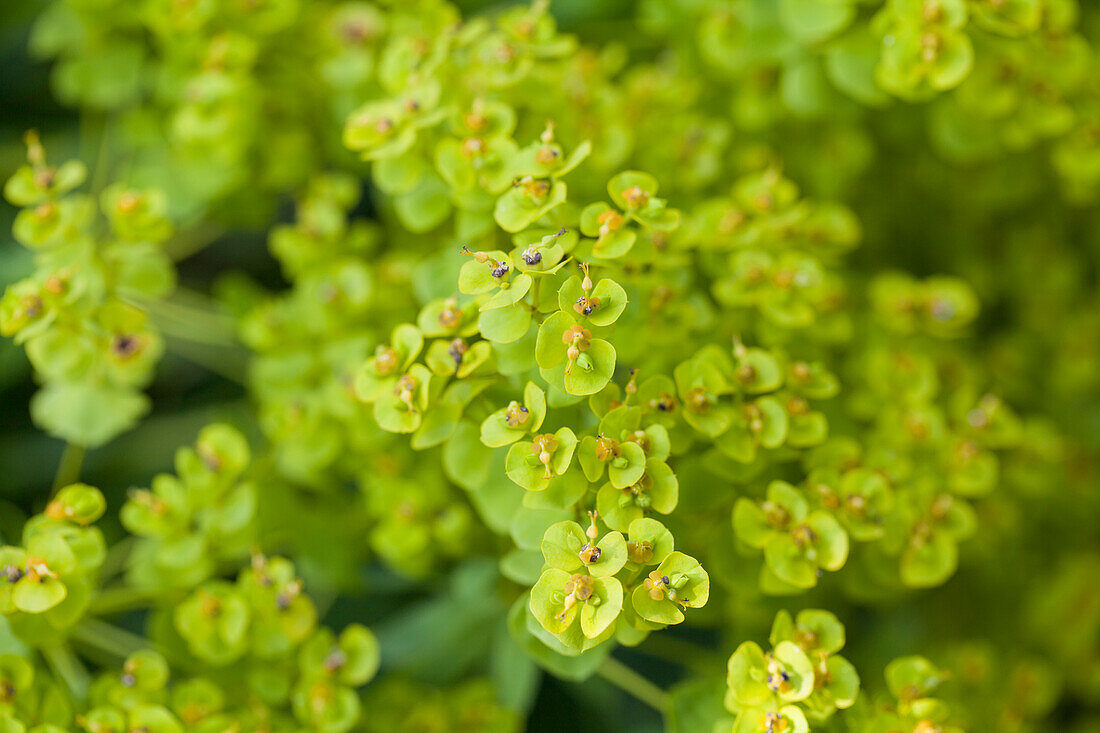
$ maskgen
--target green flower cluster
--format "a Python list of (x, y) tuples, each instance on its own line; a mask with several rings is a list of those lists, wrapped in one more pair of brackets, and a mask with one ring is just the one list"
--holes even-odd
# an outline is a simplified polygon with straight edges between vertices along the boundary
[(214, 575), (222, 563), (245, 558), (256, 540), (256, 523), (258, 492), (255, 484), (242, 478), (251, 461), (248, 443), (236, 429), (224, 424), (206, 426), (200, 433), (194, 447), (181, 447), (176, 454), (176, 475), (161, 474), (154, 478), (149, 489), (131, 489), (120, 513), (121, 524), (137, 539), (128, 559), (127, 578), (132, 585), (157, 590), (192, 586)]
[[(104, 188), (99, 197), (98, 211), (94, 197), (72, 192), (84, 182), (87, 170), (78, 160), (50, 166), (36, 134), (27, 133), (27, 162), (4, 185), (4, 198), (21, 209), (13, 224), (14, 238), (35, 253), (35, 273), (7, 287), (0, 303), (0, 332), (25, 345), (27, 355), (44, 384), (31, 406), (35, 423), (50, 433), (80, 446), (97, 447), (133, 426), (149, 409), (149, 400), (141, 393), (165, 347), (141, 303), (165, 297), (175, 287), (175, 268), (159, 245), (173, 232), (164, 195), (160, 191), (133, 189), (119, 183)], [(110, 232), (101, 235), (97, 216), (101, 211)]]
[[(41, 650), (52, 676), (39, 671), (28, 656), (12, 653), (0, 657), (0, 719), (5, 731), (159, 731), (165, 733), (243, 729), (343, 733), (359, 723), (363, 710), (356, 689), (373, 679), (381, 662), (378, 641), (366, 627), (351, 623), (338, 634), (318, 625), (318, 612), (290, 561), (255, 553), (234, 582), (209, 577), (248, 548), (239, 533), (249, 525), (255, 505), (254, 487), (235, 483), (248, 465), (248, 446), (240, 434), (224, 425), (212, 425), (202, 431), (195, 449), (181, 449), (177, 458), (181, 478), (159, 476), (155, 490), (132, 496), (122, 510), (122, 522), (144, 537), (133, 549), (127, 581), (109, 586), (98, 578), (109, 554), (101, 531), (91, 526), (106, 510), (102, 493), (80, 483), (61, 489), (43, 512), (25, 523), (23, 545), (0, 547), (0, 608), (8, 630), (22, 644)], [(90, 681), (73, 652), (74, 646), (112, 652), (131, 646), (140, 647), (124, 659), (120, 668)], [(95, 618), (149, 604), (156, 606), (149, 620), (149, 642)], [(202, 669), (205, 673), (169, 686), (169, 664), (188, 670)]]
[(945, 673), (924, 657), (910, 656), (895, 659), (886, 666), (885, 675), (888, 690), (869, 704), (851, 712), (853, 720), (850, 724), (853, 729), (870, 733), (885, 733), (896, 730), (911, 730), (917, 733), (961, 733), (963, 729), (952, 723), (953, 710), (944, 700), (932, 696), (946, 679)]
[(806, 733), (810, 730), (808, 719), (817, 723), (828, 721), (837, 711), (851, 707), (857, 698), (861, 682), (854, 666), (838, 653), (845, 645), (845, 629), (832, 613), (818, 610), (803, 610), (794, 618), (784, 610), (775, 619), (769, 639), (773, 649), (765, 653), (758, 644), (749, 640), (740, 645), (728, 661), (726, 707), (737, 716), (734, 733)]
[[(0, 332), (23, 344), (42, 388), (30, 407), (36, 424), (76, 447), (98, 447), (137, 424), (150, 405), (143, 392), (165, 347), (194, 357), (213, 344), (240, 362), (255, 419), (205, 427), (167, 473), (127, 492), (109, 545), (93, 524), (107, 509), (103, 494), (79, 483), (63, 488), (27, 523), (0, 518), (0, 731), (519, 731), (541, 671), (584, 684), (578, 694), (610, 710), (593, 675), (608, 679), (664, 713), (669, 731), (932, 733), (1041, 731), (1055, 708), (1080, 721), (1100, 696), (1100, 567), (1094, 547), (1100, 390), (1094, 211), (1066, 207), (1100, 195), (1095, 11), (1068, 0), (656, 0), (584, 10), (618, 19), (562, 33), (578, 4), (542, 2), (464, 13), (444, 0), (172, 0), (54, 0), (32, 31), (32, 48), (53, 59), (53, 84), (61, 101), (80, 107), (103, 142), (87, 196), (83, 164), (48, 165), (37, 137), (27, 137), (28, 161), (6, 184), (17, 242), (35, 253), (33, 274), (9, 286), (0, 304)], [(219, 275), (209, 297), (176, 288), (174, 260), (262, 228), (285, 287)], [(886, 668), (886, 691), (862, 691), (855, 665), (893, 658), (904, 643), (946, 661), (943, 671), (921, 656), (897, 659)], [(664, 693), (623, 665), (650, 653), (688, 679)], [(756, 643), (782, 600), (806, 599), (861, 625), (851, 640), (830, 611), (779, 612), (766, 651)], [(359, 620), (379, 629), (387, 677), (360, 693), (381, 665), (379, 644)], [(722, 711), (720, 666), (702, 646), (730, 652)], [(1020, 621), (1006, 617), (1007, 598), (1023, 606)]]
[(97, 574), (106, 557), (106, 543), (100, 529), (91, 526), (105, 511), (105, 500), (97, 489), (81, 484), (74, 484), (61, 490), (41, 514), (35, 516), (24, 525), (22, 545), (0, 547), (0, 610), (14, 633), (27, 640), (50, 642), (84, 615), (97, 584)]

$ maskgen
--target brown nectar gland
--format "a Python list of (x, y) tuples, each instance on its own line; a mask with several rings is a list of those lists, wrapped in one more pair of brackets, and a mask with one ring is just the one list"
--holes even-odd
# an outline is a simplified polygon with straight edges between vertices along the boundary
[(580, 574), (574, 574), (566, 583), (564, 587), (565, 591), (576, 596), (578, 600), (587, 600), (593, 595), (592, 578), (586, 575)]
[(532, 452), (545, 467), (544, 478), (547, 479), (553, 478), (554, 475), (551, 469), (550, 464), (553, 454), (557, 449), (559, 445), (555, 436), (551, 432), (537, 436), (532, 443)]
[(394, 123), (392, 119), (388, 117), (379, 117), (374, 123), (373, 127), (375, 132), (380, 135), (386, 135), (392, 131), (394, 127)]
[(802, 548), (815, 543), (817, 540), (817, 535), (809, 525), (802, 524), (795, 527), (791, 530), (791, 537), (797, 547)]
[(930, 514), (932, 518), (938, 521), (945, 519), (953, 506), (954, 500), (951, 495), (945, 493), (937, 497), (932, 503), (930, 509)]
[(116, 207), (120, 214), (131, 214), (137, 211), (142, 202), (142, 198), (139, 193), (132, 191), (127, 191), (120, 195), (116, 202)]
[(587, 542), (578, 553), (578, 556), (587, 566), (597, 561), (602, 553), (601, 549), (597, 546)]
[(731, 208), (724, 213), (720, 219), (718, 225), (718, 229), (720, 233), (727, 234), (733, 232), (743, 224), (746, 218), (745, 214), (740, 210), (735, 208)]
[(652, 441), (649, 435), (643, 430), (636, 430), (624, 439), (624, 441), (634, 443), (640, 446), (644, 453), (648, 455), (652, 448)]
[(790, 674), (786, 670), (781, 662), (775, 658), (773, 654), (769, 652), (766, 656), (767, 668), (767, 686), (774, 692), (784, 693), (790, 690), (793, 686), (790, 682)]
[(810, 630), (797, 629), (794, 633), (794, 641), (805, 650), (810, 650), (814, 649), (818, 646), (819, 640), (818, 634), (814, 631)]
[(465, 139), (462, 145), (462, 152), (465, 157), (469, 158), (473, 158), (481, 154), (485, 151), (485, 143), (481, 138), (475, 137)]
[(528, 266), (535, 266), (542, 262), (543, 257), (541, 252), (538, 250), (536, 245), (531, 245), (524, 250), (521, 257)]
[(48, 578), (55, 579), (59, 577), (57, 573), (51, 570), (44, 559), (36, 556), (28, 556), (25, 562), (25, 572), (22, 576), (32, 582), (41, 582)]
[(505, 422), (511, 427), (519, 427), (527, 422), (530, 417), (528, 408), (516, 401), (511, 401), (506, 409), (505, 416)]
[(621, 454), (621, 447), (619, 441), (600, 435), (596, 438), (596, 455), (599, 460), (605, 462), (618, 458)]
[(786, 402), (786, 410), (790, 415), (797, 416), (804, 416), (810, 413), (810, 407), (807, 401), (803, 398), (799, 396), (793, 396)]
[(921, 44), (921, 57), (926, 62), (933, 62), (938, 58), (942, 44), (942, 39), (938, 33), (929, 32), (922, 35), (920, 42)]
[(689, 390), (685, 396), (686, 406), (689, 411), (699, 414), (703, 414), (708, 413), (712, 405), (712, 401), (711, 397), (705, 388), (700, 385)]
[(574, 324), (563, 330), (562, 342), (583, 351), (589, 348), (591, 341), (591, 332), (578, 324)]
[(667, 576), (661, 575), (660, 570), (653, 570), (643, 582), (643, 586), (652, 600), (665, 600), (666, 589), (669, 584), (670, 580)]
[(139, 336), (126, 334), (116, 334), (111, 341), (110, 348), (111, 352), (116, 358), (124, 360), (132, 357), (139, 353), (143, 344), (143, 340)]
[(43, 166), (34, 171), (34, 180), (37, 186), (41, 188), (49, 188), (54, 183), (56, 176), (56, 169), (52, 166)]
[(601, 240), (609, 234), (620, 229), (623, 226), (624, 220), (621, 214), (617, 211), (610, 209), (600, 214), (597, 218), (599, 226), (599, 239)]
[(574, 574), (570, 578), (564, 585), (564, 590), (567, 595), (564, 600), (564, 606), (562, 611), (556, 618), (563, 618), (570, 609), (579, 601), (587, 600), (592, 597), (593, 593), (592, 580), (589, 576), (581, 574)]
[(649, 406), (653, 409), (663, 412), (670, 413), (675, 411), (678, 405), (677, 399), (672, 395), (666, 392), (661, 392), (658, 397), (650, 401)]
[(463, 315), (462, 311), (457, 306), (455, 299), (448, 299), (445, 303), (438, 316), (438, 323), (445, 328), (452, 329), (456, 327), (461, 323)]
[(760, 727), (764, 733), (784, 733), (788, 730), (789, 724), (788, 720), (781, 713), (775, 712), (769, 712), (762, 717)]
[(58, 207), (56, 203), (52, 201), (46, 201), (36, 206), (34, 210), (34, 217), (40, 221), (46, 221), (55, 217), (58, 212)]
[(647, 563), (653, 558), (654, 552), (652, 544), (644, 540), (635, 542), (631, 541), (627, 543), (627, 550), (628, 558), (633, 562), (641, 564)]
[(638, 184), (622, 191), (621, 195), (625, 203), (632, 209), (640, 208), (646, 206), (650, 200), (650, 194), (643, 189)]
[(409, 374), (405, 374), (397, 380), (397, 384), (394, 390), (394, 395), (400, 401), (405, 404), (410, 412), (417, 412), (413, 401), (415, 393), (420, 384), (417, 378)]
[(487, 126), (487, 120), (483, 115), (472, 113), (470, 113), (465, 116), (464, 121), (465, 125), (472, 131), (477, 132), (484, 130)]
[(44, 512), (45, 515), (51, 519), (58, 520), (65, 520), (73, 517), (74, 511), (72, 507), (55, 499), (49, 502)]
[(577, 298), (573, 306), (574, 311), (581, 315), (589, 315), (600, 306), (600, 299), (595, 297), (590, 297), (582, 296)]
[(922, 9), (922, 14), (925, 21), (929, 23), (937, 23), (941, 21), (943, 17), (943, 10), (939, 0), (925, 0)]
[(387, 376), (393, 373), (396, 369), (398, 365), (398, 355), (395, 349), (383, 346), (379, 348), (374, 359), (374, 366), (378, 375), (383, 376)]
[(558, 150), (548, 145), (545, 145), (538, 150), (535, 155), (535, 159), (537, 163), (545, 167), (549, 166), (558, 160), (560, 154)]
[(455, 338), (448, 344), (447, 353), (454, 362), (457, 368), (461, 363), (465, 354), (468, 350), (468, 346), (464, 340), (460, 338)]
[(762, 502), (761, 506), (766, 516), (766, 520), (770, 526), (780, 529), (786, 527), (791, 520), (791, 516), (788, 510), (783, 506), (769, 500)]

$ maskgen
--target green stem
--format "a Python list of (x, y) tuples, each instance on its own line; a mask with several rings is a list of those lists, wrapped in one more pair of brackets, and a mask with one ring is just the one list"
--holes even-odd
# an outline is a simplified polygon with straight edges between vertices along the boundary
[(230, 346), (236, 343), (235, 325), (231, 317), (210, 309), (186, 305), (174, 300), (151, 301), (145, 304), (145, 308), (159, 329), (167, 335), (196, 342)]
[(52, 486), (53, 493), (78, 481), (86, 451), (85, 447), (66, 442)]
[(166, 253), (170, 256), (173, 261), (178, 262), (188, 258), (203, 250), (209, 245), (218, 240), (225, 232), (223, 228), (213, 225), (201, 224), (192, 228), (179, 233), (165, 244)]
[(638, 649), (643, 653), (695, 671), (708, 673), (725, 668), (726, 660), (712, 651), (701, 646), (666, 633), (651, 634)]
[(154, 646), (148, 640), (104, 621), (92, 618), (85, 618), (71, 630), (73, 639), (96, 649), (107, 652), (116, 657), (124, 659), (134, 652)]
[(658, 711), (663, 713), (667, 705), (667, 695), (663, 690), (650, 681), (619, 661), (609, 656), (598, 669), (597, 673), (610, 683)]
[(159, 596), (148, 591), (137, 589), (127, 586), (117, 586), (101, 590), (91, 601), (88, 608), (88, 613), (92, 615), (109, 615), (149, 606)]
[(242, 349), (190, 341), (185, 338), (174, 337), (169, 339), (169, 351), (192, 363), (242, 386), (246, 386), (246, 354)]
[(52, 644), (43, 646), (40, 650), (47, 664), (56, 677), (68, 688), (74, 700), (82, 701), (86, 698), (90, 684), (90, 674), (67, 644)]
[(174, 653), (169, 649), (156, 644), (145, 638), (125, 630), (105, 621), (93, 618), (85, 618), (72, 629), (71, 638), (76, 642), (109, 657), (123, 659), (138, 651), (145, 649), (153, 649), (166, 658), (174, 669), (190, 674), (198, 673), (193, 662)]
[(126, 563), (136, 543), (136, 537), (129, 535), (109, 546), (104, 561), (99, 569), (100, 584), (104, 585), (124, 571)]

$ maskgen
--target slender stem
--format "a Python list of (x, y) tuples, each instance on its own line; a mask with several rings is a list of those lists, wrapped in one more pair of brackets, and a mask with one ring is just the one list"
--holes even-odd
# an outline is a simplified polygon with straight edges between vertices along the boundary
[(107, 115), (99, 115), (95, 116), (96, 132), (99, 138), (92, 177), (89, 186), (89, 191), (97, 196), (106, 185), (109, 173), (110, 129), (109, 121)]
[(88, 606), (88, 613), (94, 615), (109, 615), (148, 606), (160, 596), (151, 592), (126, 586), (118, 586), (105, 589), (97, 593)]
[(124, 658), (137, 651), (144, 649), (151, 648), (152, 644), (146, 639), (104, 621), (92, 618), (86, 618), (73, 628), (72, 633), (73, 639), (89, 646), (109, 653), (120, 658)]
[(90, 648), (119, 659), (124, 659), (137, 651), (145, 649), (154, 649), (165, 657), (173, 667), (190, 674), (195, 673), (194, 664), (176, 654), (169, 649), (158, 645), (144, 638), (105, 621), (93, 618), (85, 618), (72, 629), (71, 636), (73, 640)]
[(54, 493), (65, 487), (78, 481), (86, 451), (85, 447), (66, 442), (53, 483), (52, 488)]
[(73, 698), (78, 701), (82, 701), (86, 698), (90, 684), (90, 676), (87, 670), (67, 644), (51, 644), (41, 647), (41, 652), (47, 664), (55, 675), (69, 690)]
[(725, 667), (726, 660), (714, 652), (702, 646), (664, 632), (663, 634), (651, 634), (638, 649), (640, 652), (689, 669), (702, 672), (710, 672)]
[(144, 306), (158, 327), (168, 335), (192, 341), (230, 346), (236, 343), (234, 323), (232, 318), (215, 310), (187, 305), (174, 300), (150, 301)]
[(619, 661), (609, 656), (596, 671), (599, 675), (615, 686), (660, 712), (664, 712), (667, 701), (667, 695), (663, 690), (650, 681)]
[(176, 355), (226, 379), (241, 385), (246, 385), (247, 368), (245, 351), (239, 349), (199, 343), (182, 338), (169, 338), (169, 350)]
[(212, 225), (201, 224), (193, 228), (181, 232), (166, 243), (165, 249), (169, 256), (176, 262), (186, 259), (201, 251), (225, 234), (225, 229)]
[(100, 583), (105, 586), (107, 582), (123, 572), (127, 561), (136, 543), (136, 537), (129, 535), (114, 543), (108, 548), (106, 556), (99, 570)]

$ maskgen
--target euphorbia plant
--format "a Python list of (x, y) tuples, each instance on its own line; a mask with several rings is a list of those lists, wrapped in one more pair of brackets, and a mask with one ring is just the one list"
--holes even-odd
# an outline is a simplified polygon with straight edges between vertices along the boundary
[[(54, 0), (32, 31), (32, 48), (52, 59), (57, 96), (82, 111), (85, 161), (59, 162), (64, 136), (32, 133), (4, 189), (21, 258), (0, 304), (0, 331), (24, 348), (39, 388), (29, 407), (35, 425), (66, 444), (57, 478), (0, 505), (0, 731), (517, 731), (526, 716), (553, 716), (554, 726), (649, 730), (654, 707), (670, 731), (929, 733), (1038, 730), (1060, 700), (1061, 723), (1085, 726), (1096, 695), (1096, 460), (1097, 374), (1094, 211), (1071, 209), (1100, 191), (1093, 11), (1066, 0), (647, 0), (618, 9), (602, 3), (508, 4), (271, 0), (126, 3)], [(188, 404), (194, 391), (215, 396), (217, 419), (163, 466), (180, 423), (160, 422), (169, 394)], [(263, 231), (278, 275), (247, 254), (248, 231)], [(137, 480), (102, 468), (110, 455), (146, 461)], [(621, 688), (640, 704), (611, 705), (599, 679)], [(560, 689), (593, 707), (568, 721)], [(234, 252), (244, 273), (193, 256)], [(539, 687), (544, 672), (570, 684)]]

